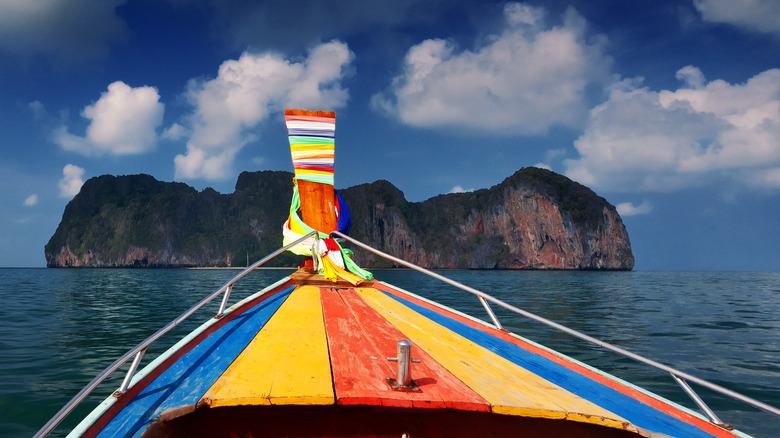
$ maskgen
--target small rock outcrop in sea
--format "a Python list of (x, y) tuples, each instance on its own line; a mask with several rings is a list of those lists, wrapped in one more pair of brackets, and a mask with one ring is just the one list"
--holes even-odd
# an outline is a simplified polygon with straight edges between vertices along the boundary
[[(385, 180), (339, 190), (349, 206), (353, 222), (350, 235), (383, 251), (429, 268), (514, 269), (583, 269), (630, 270), (635, 266), (628, 235), (615, 208), (589, 189), (561, 175), (540, 168), (524, 168), (494, 187), (467, 193), (441, 195), (419, 203), (408, 202), (401, 191)], [(281, 226), (287, 215), (292, 189), (292, 174), (288, 172), (242, 172), (233, 194), (220, 194), (212, 189), (198, 191), (182, 183), (161, 182), (148, 175), (112, 176), (106, 175), (88, 180), (79, 193), (66, 207), (61, 223), (44, 250), (48, 267), (149, 267), (244, 266), (248, 257), (251, 263), (281, 246)], [(356, 262), (365, 267), (390, 267), (389, 263), (368, 252), (355, 249)], [(300, 257), (287, 253), (273, 260), (271, 266), (298, 266)]]

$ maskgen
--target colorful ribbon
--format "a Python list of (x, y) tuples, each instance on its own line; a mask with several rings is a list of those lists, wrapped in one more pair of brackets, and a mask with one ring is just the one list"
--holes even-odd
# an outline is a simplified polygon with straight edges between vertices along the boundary
[[(312, 237), (289, 249), (292, 253), (316, 258), (318, 272), (328, 280), (335, 282), (341, 279), (358, 286), (362, 281), (372, 279), (373, 275), (359, 267), (352, 259), (351, 251), (342, 247), (336, 240), (329, 237), (329, 235), (318, 231), (318, 239)], [(300, 197), (297, 183), (295, 181), (288, 219), (283, 226), (283, 245), (287, 245), (309, 233), (314, 230), (303, 222), (298, 212), (301, 206)], [(349, 213), (343, 200), (338, 196), (339, 200), (337, 209), (339, 217), (339, 231), (346, 233), (342, 228), (342, 218), (349, 218)], [(348, 222), (345, 229), (349, 229)]]
[(285, 113), (285, 118), (291, 150), (292, 160), (296, 178), (302, 180), (323, 184), (334, 185), (335, 135), (335, 113), (331, 116), (324, 116), (289, 114)]

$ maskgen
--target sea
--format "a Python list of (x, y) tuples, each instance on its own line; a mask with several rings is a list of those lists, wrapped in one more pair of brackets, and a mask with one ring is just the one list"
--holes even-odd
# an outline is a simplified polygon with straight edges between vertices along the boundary
[[(443, 275), (499, 298), (514, 306), (773, 406), (780, 406), (780, 272), (713, 272), (655, 271), (608, 272), (580, 271), (437, 271)], [(208, 295), (239, 272), (235, 270), (154, 269), (0, 269), (0, 437), (29, 437), (36, 433), (54, 414), (109, 364)], [(558, 331), (533, 320), (493, 306), (505, 328), (692, 409), (697, 408), (669, 374)], [(380, 270), (373, 273), (379, 279), (488, 321), (486, 312), (475, 297), (438, 280), (410, 270)], [(693, 384), (690, 384), (721, 420), (754, 437), (780, 437), (780, 418)], [(98, 387), (48, 436), (63, 436), (121, 383), (127, 364)], [(158, 340), (145, 352), (144, 365), (216, 312), (220, 303), (217, 298)], [(258, 269), (238, 282), (231, 296), (231, 304), (275, 282), (292, 270)]]

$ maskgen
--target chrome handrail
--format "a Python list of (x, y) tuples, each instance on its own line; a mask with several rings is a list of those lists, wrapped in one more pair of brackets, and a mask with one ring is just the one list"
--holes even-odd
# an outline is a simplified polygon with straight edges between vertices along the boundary
[[(337, 231), (331, 233), (360, 247), (396, 263), (418, 271), (473, 294), (479, 297), (481, 301), (485, 300), (490, 301), (513, 312), (537, 321), (581, 339), (666, 372), (670, 373), (678, 383), (686, 381), (690, 381), (747, 404), (775, 415), (780, 416), (780, 409), (718, 385), (631, 352), (622, 348), (600, 340), (540, 316), (513, 306), (487, 294), (409, 262), (390, 255)], [(693, 392), (687, 384), (687, 389), (683, 388), (688, 395), (698, 404), (707, 415), (711, 422), (725, 428), (730, 427), (722, 422), (714, 415), (710, 416), (711, 411), (708, 407), (699, 405), (699, 402), (703, 403), (699, 397), (688, 393), (688, 389)], [(489, 311), (491, 319), (497, 320), (494, 314)], [(501, 328), (500, 324), (495, 324), (497, 328)]]
[[(120, 397), (128, 388), (134, 370), (137, 366), (143, 351), (152, 343), (160, 337), (178, 325), (191, 315), (224, 291), (229, 293), (234, 283), (258, 267), (290, 248), (301, 243), (318, 232), (313, 231), (308, 234), (287, 245), (283, 246), (262, 259), (256, 262), (228, 281), (215, 291), (175, 319), (119, 358), (94, 378), (59, 411), (35, 434), (33, 438), (45, 437), (88, 395), (104, 380), (131, 357), (137, 356), (119, 391), (115, 394)], [(221, 316), (228, 299), (224, 299), (217, 317)]]

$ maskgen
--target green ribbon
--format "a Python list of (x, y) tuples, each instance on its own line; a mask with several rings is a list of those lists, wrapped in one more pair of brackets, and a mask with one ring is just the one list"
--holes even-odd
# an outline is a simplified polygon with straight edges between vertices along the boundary
[[(373, 279), (373, 274), (359, 267), (352, 259), (352, 251), (348, 249), (343, 248), (340, 242), (336, 241), (341, 253), (346, 269), (356, 275), (366, 280)], [(302, 220), (298, 214), (301, 204), (299, 192), (297, 183), (294, 185), (289, 217), (293, 221), (303, 229), (305, 235), (315, 230), (309, 226)], [(308, 250), (295, 249), (302, 245), (298, 245), (288, 250), (300, 255), (309, 255)], [(317, 232), (320, 239), (325, 239), (330, 237), (328, 234), (318, 231)], [(319, 254), (314, 250), (319, 260)], [(323, 266), (320, 260), (319, 266)]]

